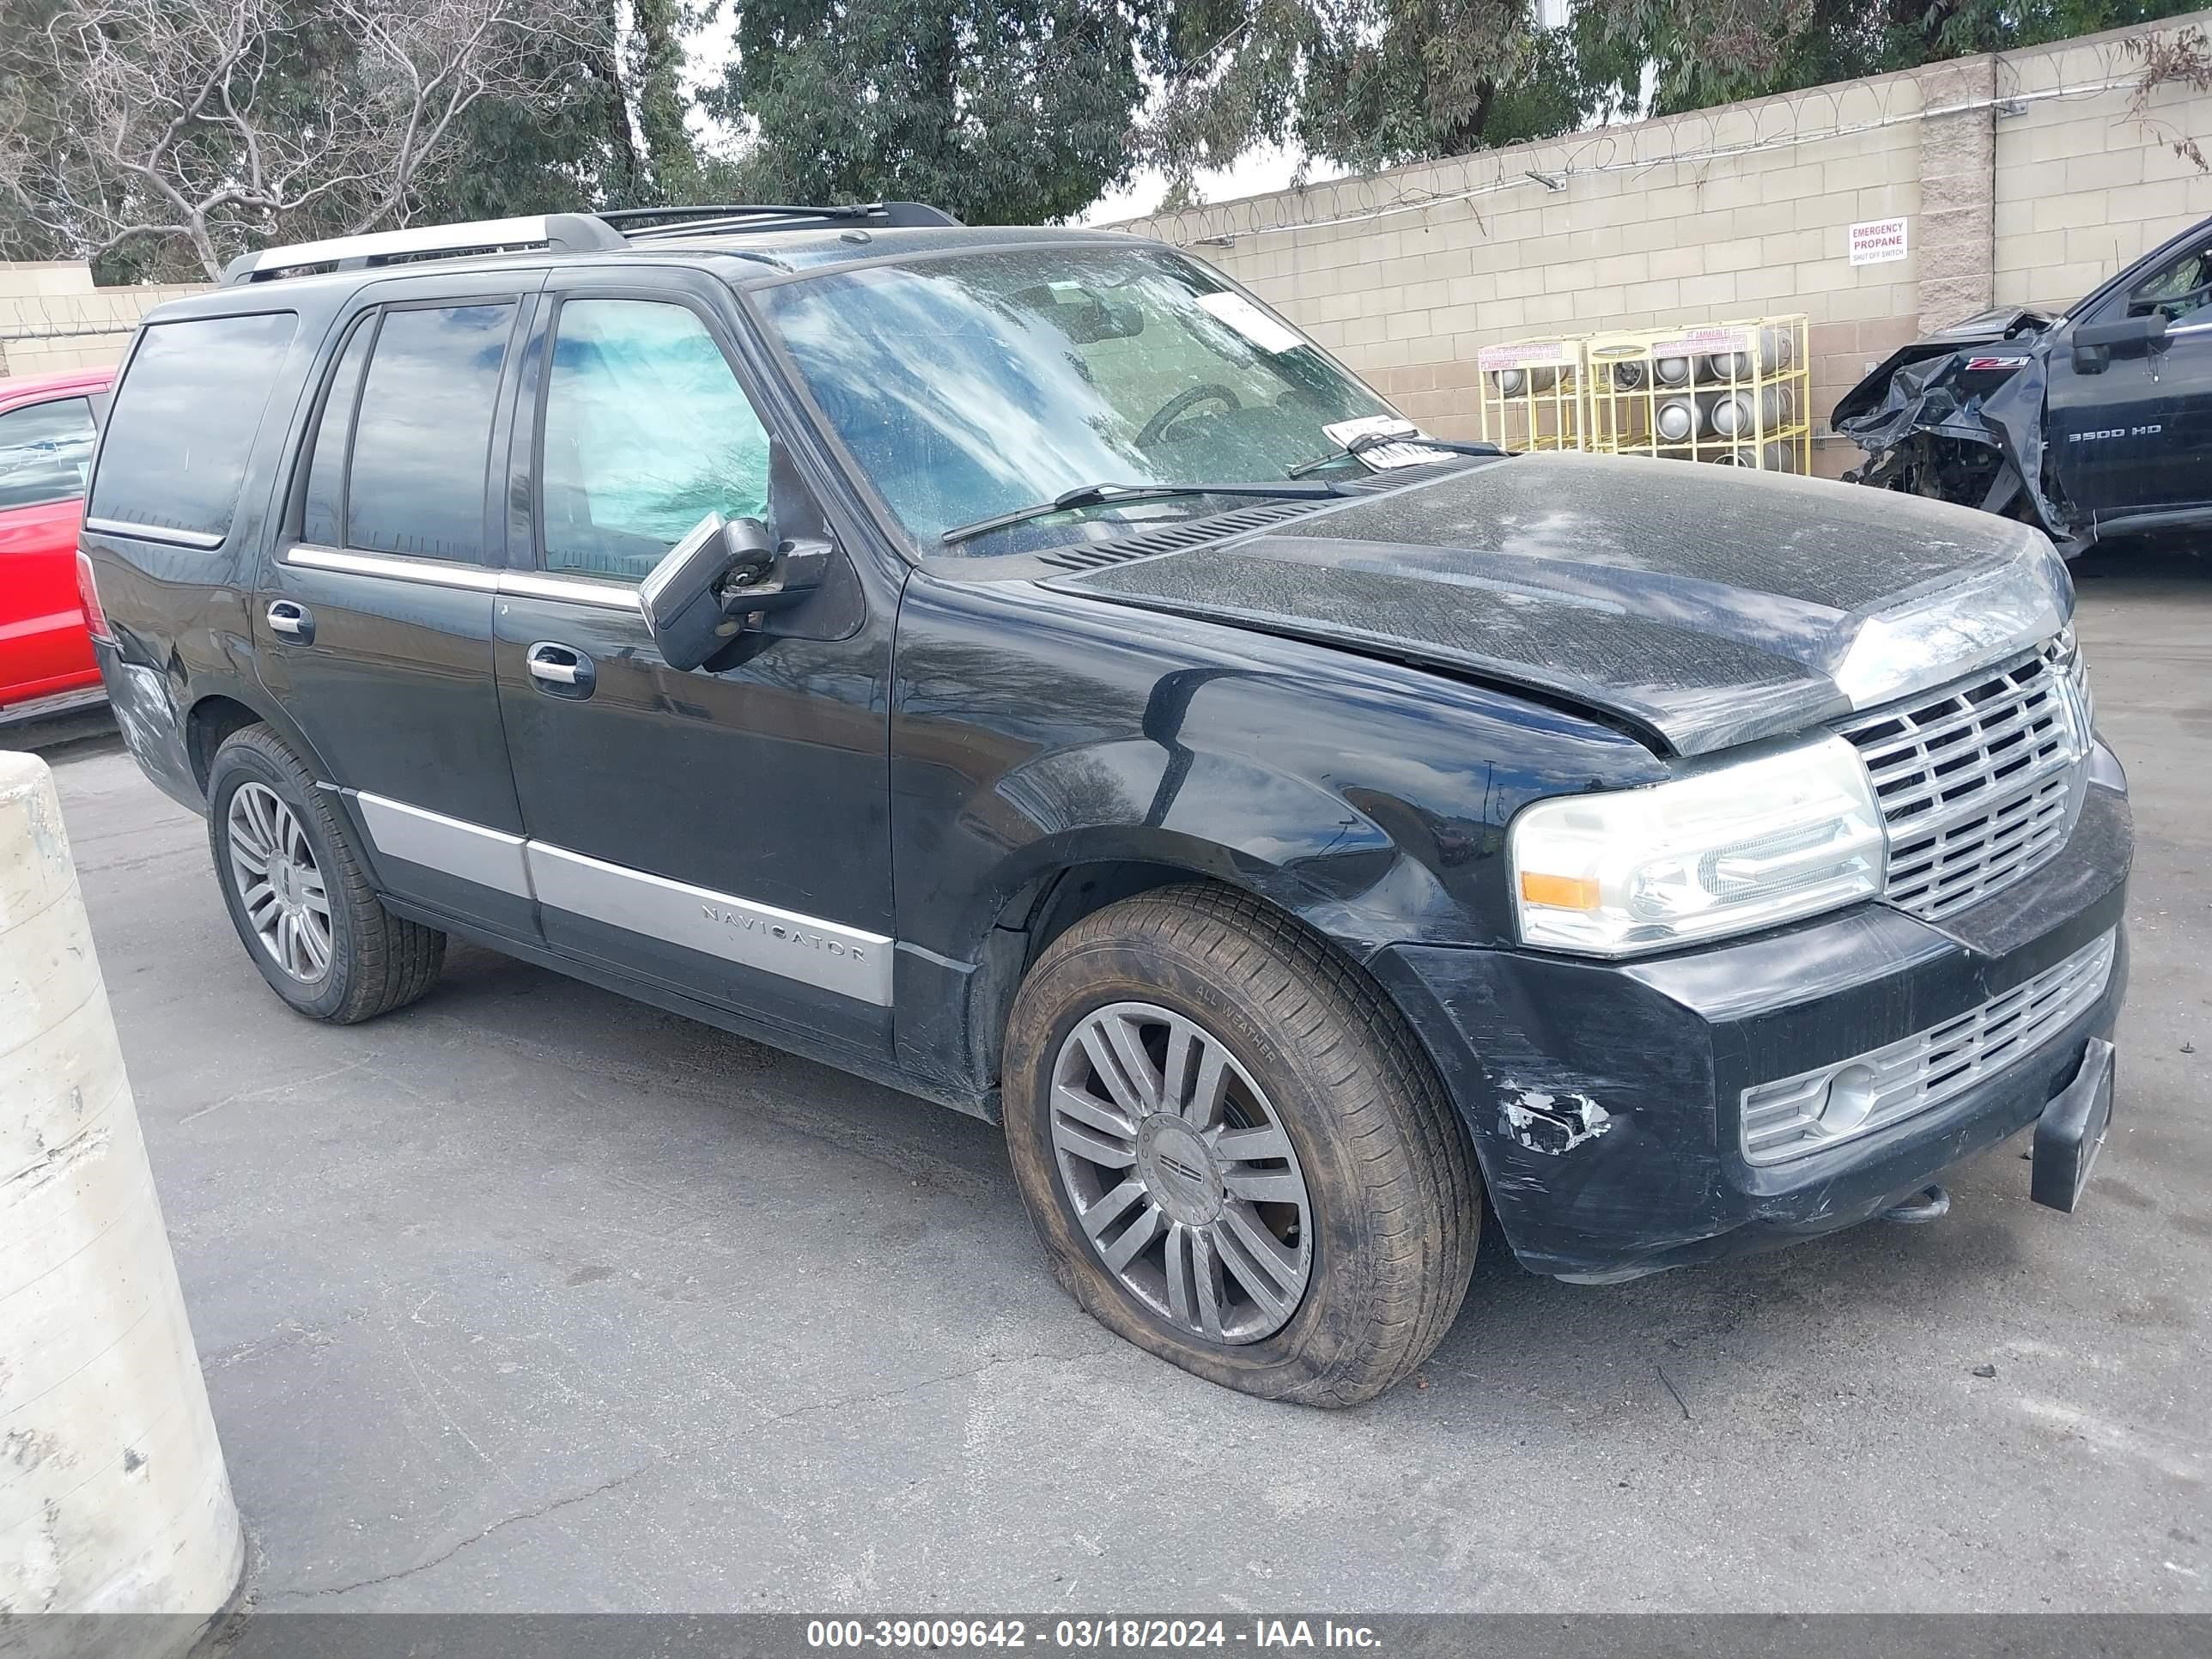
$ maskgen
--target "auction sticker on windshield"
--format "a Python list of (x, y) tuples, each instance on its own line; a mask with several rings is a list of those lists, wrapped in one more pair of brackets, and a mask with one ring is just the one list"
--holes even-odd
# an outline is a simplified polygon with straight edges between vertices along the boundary
[(1196, 295), (1196, 305), (1237, 332), (1260, 351), (1273, 354), (1292, 350), (1306, 343), (1296, 331), (1271, 317), (1245, 296), (1230, 290)]

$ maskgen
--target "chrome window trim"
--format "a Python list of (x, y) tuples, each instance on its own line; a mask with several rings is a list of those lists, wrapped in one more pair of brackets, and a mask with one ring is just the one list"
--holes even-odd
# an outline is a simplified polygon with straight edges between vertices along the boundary
[(564, 575), (539, 572), (507, 570), (500, 572), (498, 591), (504, 594), (586, 605), (605, 609), (641, 613), (637, 586), (612, 580), (598, 580), (579, 575)]
[(371, 576), (426, 585), (586, 605), (602, 609), (636, 613), (640, 611), (635, 587), (625, 583), (512, 570), (329, 547), (299, 542), (285, 551), (283, 562), (294, 567)]
[(203, 532), (103, 518), (87, 518), (83, 527), (88, 532), (185, 546), (204, 551), (221, 548), (228, 538), (227, 533)]
[(486, 567), (378, 553), (367, 553), (304, 543), (293, 544), (283, 556), (283, 562), (293, 567), (380, 577), (434, 586), (489, 592), (496, 591), (501, 572)]

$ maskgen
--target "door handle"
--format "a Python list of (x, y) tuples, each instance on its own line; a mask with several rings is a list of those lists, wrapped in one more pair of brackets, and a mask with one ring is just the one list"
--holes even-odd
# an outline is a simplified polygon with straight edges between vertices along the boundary
[(551, 694), (578, 699), (590, 696), (596, 683), (596, 669), (589, 655), (558, 642), (541, 641), (531, 645), (526, 657), (527, 670), (540, 689)]
[(267, 622), (273, 633), (302, 644), (312, 644), (314, 635), (314, 623), (311, 613), (303, 606), (290, 600), (276, 600), (268, 605), (266, 614)]

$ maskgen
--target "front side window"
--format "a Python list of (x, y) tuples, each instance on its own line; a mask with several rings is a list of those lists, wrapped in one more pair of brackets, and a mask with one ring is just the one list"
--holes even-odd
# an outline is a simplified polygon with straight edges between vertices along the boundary
[[(2127, 313), (2131, 316), (2164, 315), (2173, 323), (2212, 307), (2212, 244), (2191, 251), (2138, 285), (2130, 292)], [(2192, 320), (2212, 320), (2212, 313)]]
[(544, 411), (541, 528), (545, 568), (639, 581), (706, 516), (767, 516), (768, 435), (719, 348), (700, 319), (682, 305), (624, 299), (576, 299), (565, 301), (558, 314)]
[(502, 367), (516, 307), (512, 301), (390, 310), (380, 321), (362, 388), (344, 492), (344, 544), (365, 550), (454, 561), (476, 561), (482, 556), (489, 440)]
[(89, 520), (161, 532), (198, 546), (217, 544), (229, 532), (254, 441), (297, 323), (289, 311), (193, 319), (146, 326), (117, 390), (88, 508)]
[[(1277, 480), (1336, 447), (1325, 426), (1393, 414), (1382, 400), (1296, 332), (1192, 261), (1164, 250), (1087, 247), (1002, 250), (811, 277), (763, 291), (765, 316), (830, 423), (918, 544), (933, 553), (943, 531), (1048, 500), (1072, 488), (1097, 483), (1194, 483)], [(1218, 510), (1218, 497), (1166, 507), (1153, 503), (1139, 517)], [(1079, 532), (1064, 520), (1048, 538), (1065, 541)], [(1009, 550), (987, 538), (975, 551)]]
[(89, 401), (80, 396), (21, 407), (0, 415), (0, 510), (78, 499), (83, 495), (97, 438)]

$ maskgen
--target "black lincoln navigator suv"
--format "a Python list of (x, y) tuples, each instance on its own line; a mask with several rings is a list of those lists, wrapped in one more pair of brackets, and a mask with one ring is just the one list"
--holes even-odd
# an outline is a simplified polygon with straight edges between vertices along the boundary
[(1185, 253), (1118, 234), (963, 228), (926, 208), (575, 215), (373, 235), (247, 255), (217, 290), (161, 307), (137, 335), (97, 455), (82, 545), (85, 599), (122, 732), (150, 778), (207, 817), (216, 878), (246, 949), (280, 998), (312, 1018), (357, 1022), (429, 993), (451, 933), (1004, 1123), (1014, 1173), (1060, 1281), (1105, 1325), (1192, 1372), (1261, 1395), (1344, 1405), (1405, 1377), (1456, 1316), (1488, 1205), (1522, 1264), (1568, 1279), (1615, 1279), (1939, 1205), (1945, 1170), (2033, 1127), (2034, 1195), (2071, 1209), (2109, 1115), (2131, 832), (2121, 767), (2094, 737), (2064, 568), (2041, 532), (1972, 510), (1807, 479), (1664, 463), (1497, 452), (1430, 440), (1267, 307)]

